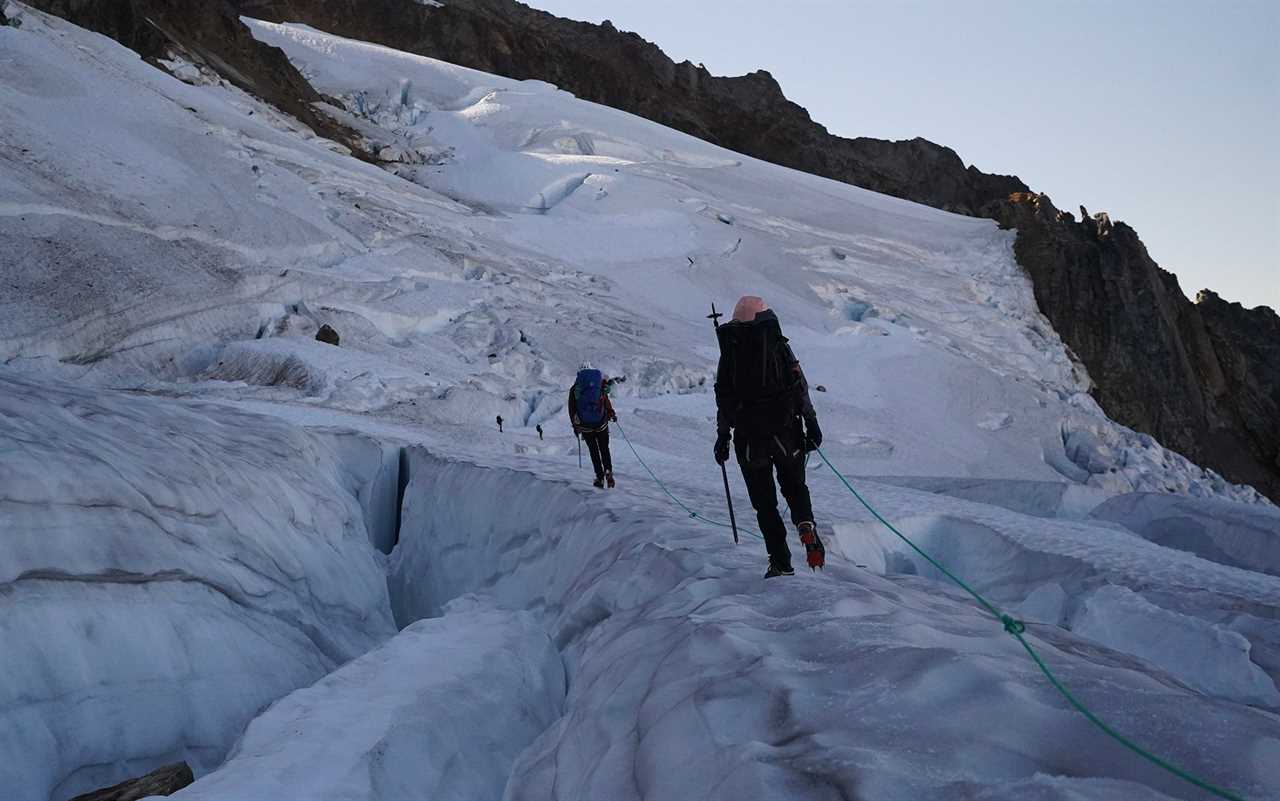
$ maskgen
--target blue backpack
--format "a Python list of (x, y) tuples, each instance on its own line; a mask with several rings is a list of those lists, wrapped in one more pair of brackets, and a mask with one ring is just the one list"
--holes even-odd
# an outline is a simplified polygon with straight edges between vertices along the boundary
[(602, 372), (597, 369), (583, 369), (578, 372), (575, 384), (576, 390), (576, 408), (577, 416), (581, 424), (594, 427), (603, 423), (605, 418), (604, 395), (604, 384)]

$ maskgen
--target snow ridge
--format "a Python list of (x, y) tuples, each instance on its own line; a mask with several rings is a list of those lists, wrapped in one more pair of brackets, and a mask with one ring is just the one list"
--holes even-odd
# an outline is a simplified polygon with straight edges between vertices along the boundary
[[(1119, 784), (1042, 776), (1029, 783), (1039, 798), (1109, 797), (1108, 792), (1142, 793), (1133, 780), (1181, 796), (1179, 781), (1127, 756), (1061, 703), (1020, 649), (969, 602), (944, 602), (931, 581), (889, 581), (841, 559), (829, 567), (837, 582), (807, 576), (783, 587), (767, 586), (733, 566), (744, 559), (722, 532), (665, 521), (661, 511), (618, 500), (586, 517), (576, 488), (503, 468), (478, 468), (413, 450), (414, 481), (438, 488), (450, 503), (430, 502), (409, 512), (393, 569), (393, 593), (405, 611), (433, 612), (447, 594), (481, 589), (504, 605), (539, 610), (564, 654), (570, 681), (564, 716), (517, 762), (504, 798), (775, 797), (823, 798), (1026, 797), (1028, 778), (1019, 765), (1054, 759), (1063, 777), (1081, 771), (1112, 776)], [(1242, 735), (1234, 726), (1250, 727), (1266, 740), (1275, 716), (1196, 695), (1166, 676), (1151, 677), (1120, 653), (1098, 652), (1081, 661), (1090, 646), (1053, 626), (1034, 626), (1031, 636), (1072, 686), (1113, 717), (1122, 730), (1145, 731), (1154, 747), (1176, 755), (1207, 775), (1232, 777), (1247, 792), (1250, 772), (1261, 767), (1248, 747), (1230, 766), (1187, 750), (1174, 733), (1181, 716), (1201, 727), (1202, 742)], [(976, 731), (967, 715), (938, 717), (936, 710), (956, 703), (973, 708), (1017, 708), (1006, 728)], [(900, 747), (927, 718), (930, 747), (918, 752)], [(934, 755), (958, 748), (964, 758), (943, 768)], [(1155, 713), (1169, 727), (1154, 731), (1142, 722)], [(500, 491), (506, 501), (500, 510), (484, 501)], [(1064, 754), (1059, 734), (1065, 729), (1074, 749)], [(617, 725), (618, 719), (635, 719), (634, 728)]]

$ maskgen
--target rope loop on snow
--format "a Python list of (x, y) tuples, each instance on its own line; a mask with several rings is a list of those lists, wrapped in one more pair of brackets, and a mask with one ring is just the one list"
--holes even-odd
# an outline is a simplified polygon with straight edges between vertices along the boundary
[[(695, 511), (675, 496), (661, 479), (654, 472), (641, 457), (621, 424), (614, 420), (613, 424), (617, 426), (624, 439), (637, 461), (659, 487), (668, 497), (673, 502), (687, 513), (690, 519), (696, 519), (709, 524), (724, 528), (732, 528), (729, 523), (708, 518)], [(764, 539), (761, 534), (745, 527), (739, 526), (738, 530), (760, 539)]]

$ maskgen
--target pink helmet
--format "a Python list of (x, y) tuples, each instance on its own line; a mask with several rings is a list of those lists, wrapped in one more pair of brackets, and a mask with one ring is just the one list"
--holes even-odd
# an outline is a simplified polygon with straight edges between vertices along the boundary
[(768, 306), (762, 298), (748, 295), (740, 298), (735, 307), (732, 319), (739, 322), (752, 322), (758, 313), (768, 310)]

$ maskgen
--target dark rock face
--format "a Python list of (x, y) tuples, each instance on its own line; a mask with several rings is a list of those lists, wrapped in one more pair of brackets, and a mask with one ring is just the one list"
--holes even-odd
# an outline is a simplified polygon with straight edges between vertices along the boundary
[(323, 324), (315, 335), (315, 340), (328, 344), (336, 346), (340, 346), (340, 340), (338, 332), (328, 324)]
[(1209, 290), (1202, 290), (1197, 294), (1195, 306), (1203, 320), (1226, 387), (1222, 396), (1235, 414), (1235, 430), (1242, 432), (1249, 451), (1270, 472), (1271, 482), (1258, 488), (1280, 503), (1280, 315), (1268, 307), (1261, 306), (1246, 310), (1240, 303), (1228, 303)]
[(1016, 177), (988, 175), (965, 165), (953, 150), (919, 138), (903, 142), (833, 136), (800, 106), (788, 100), (773, 77), (763, 70), (739, 77), (714, 77), (704, 67), (671, 61), (657, 46), (632, 33), (620, 32), (608, 24), (596, 25), (561, 19), (510, 0), (450, 0), (441, 7), (423, 6), (411, 0), (235, 0), (244, 15), (280, 22), (303, 22), (326, 31), (518, 79), (538, 79), (553, 83), (581, 98), (628, 111), (741, 153), (899, 197), (966, 214), (975, 214), (986, 203), (1028, 188)]
[(1018, 232), (1014, 250), (1019, 263), (1030, 273), (1039, 307), (1085, 365), (1096, 384), (1094, 396), (1113, 419), (1147, 433), (1199, 463), (1213, 468), (1234, 482), (1248, 483), (1270, 497), (1280, 499), (1280, 318), (1268, 307), (1246, 310), (1205, 291), (1194, 305), (1183, 295), (1175, 276), (1157, 267), (1133, 229), (1102, 214), (1089, 217), (1083, 208), (1081, 221), (1055, 208), (1047, 196), (1021, 193), (986, 208), (983, 212)]
[(184, 762), (164, 766), (141, 777), (123, 782), (119, 784), (75, 797), (70, 801), (136, 801), (153, 796), (168, 796), (193, 783), (194, 777), (190, 767)]
[(259, 43), (240, 19), (235, 7), (227, 0), (204, 0), (196, 5), (182, 0), (29, 0), (31, 5), (119, 41), (154, 65), (175, 51), (210, 68), (235, 85), (286, 112), (324, 136), (346, 145), (358, 156), (364, 157), (358, 136), (312, 107), (323, 99), (295, 69), (281, 50)]

